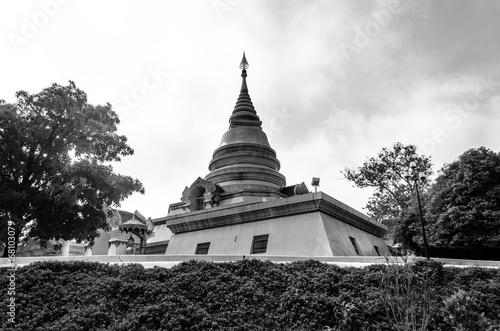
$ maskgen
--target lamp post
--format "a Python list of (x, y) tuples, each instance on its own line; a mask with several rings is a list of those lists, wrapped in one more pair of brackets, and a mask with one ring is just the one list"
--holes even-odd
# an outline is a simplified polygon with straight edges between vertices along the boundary
[(405, 173), (405, 178), (414, 182), (417, 198), (419, 210), (420, 220), (421, 224), (423, 241), (424, 245), (424, 250), (426, 258), (429, 259), (428, 245), (426, 235), (424, 221), (419, 193), (418, 186), (418, 182), (425, 180), (425, 175), (422, 173), (416, 171), (416, 164), (413, 160), (410, 164), (411, 172), (407, 171)]
[(313, 177), (312, 180), (311, 185), (315, 187), (315, 192), (317, 192), (317, 187), (319, 186), (320, 178)]

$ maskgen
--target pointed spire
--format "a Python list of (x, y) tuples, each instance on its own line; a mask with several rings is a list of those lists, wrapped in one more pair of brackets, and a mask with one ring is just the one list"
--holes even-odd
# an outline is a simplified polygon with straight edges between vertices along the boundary
[(242, 71), (241, 78), (242, 76), (242, 85), (240, 91), (241, 92), (248, 93), (248, 87), (247, 89), (246, 79), (247, 75), (246, 70), (249, 66), (248, 62), (246, 59), (245, 52), (243, 52), (243, 57), (239, 66)]
[(239, 66), (242, 71), (241, 78), (242, 76), (242, 83), (239, 96), (234, 109), (230, 118), (230, 128), (242, 126), (258, 126), (260, 127), (262, 123), (257, 115), (254, 107), (250, 97), (248, 93), (248, 89), (246, 81), (247, 74), (246, 70), (249, 66), (248, 62), (246, 59), (245, 52), (243, 52), (243, 57)]
[(287, 184), (285, 177), (279, 173), (280, 163), (276, 157), (276, 153), (270, 146), (266, 135), (262, 129), (262, 123), (256, 112), (249, 94), (246, 82), (247, 72), (249, 65), (244, 52), (240, 65), (242, 81), (241, 89), (233, 111), (229, 119), (229, 129), (224, 133), (219, 146), (214, 152), (213, 157), (209, 164), (210, 173), (204, 179), (219, 186), (226, 195), (221, 195), (221, 199), (227, 199), (226, 203), (233, 203), (233, 201), (255, 201), (256, 197), (281, 198), (282, 194), (278, 191)]
[(245, 52), (243, 52), (243, 57), (240, 64), (240, 69), (242, 69), (245, 73), (246, 71), (246, 70), (249, 66), (248, 62), (247, 61), (245, 56)]

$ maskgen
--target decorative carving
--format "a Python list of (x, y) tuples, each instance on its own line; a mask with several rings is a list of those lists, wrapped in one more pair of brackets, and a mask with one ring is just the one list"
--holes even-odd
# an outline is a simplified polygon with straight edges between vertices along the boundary
[(186, 186), (182, 193), (182, 198), (187, 197), (189, 197), (190, 193), (190, 191), (189, 187)]
[(244, 70), (248, 69), (249, 65), (246, 59), (245, 52), (243, 52), (243, 57), (240, 64), (240, 69)]
[[(131, 233), (139, 237), (140, 241), (139, 247), (140, 251), (140, 254), (145, 254), (146, 245), (146, 241), (154, 235), (153, 231), (154, 225), (152, 222), (151, 218), (146, 219), (143, 215), (136, 210), (130, 220), (120, 225), (119, 228), (120, 232)], [(134, 250), (129, 249), (127, 254), (135, 254), (135, 247)], [(127, 247), (131, 247), (130, 240), (134, 240), (131, 234)]]
[(198, 177), (190, 186), (189, 188), (186, 186), (182, 193), (182, 197), (181, 199), (184, 203), (184, 201), (188, 201), (190, 198), (191, 192), (197, 187), (202, 187), (205, 189), (205, 193), (210, 193), (214, 194), (216, 190), (216, 186), (215, 184), (200, 177)]
[(301, 184), (297, 184), (294, 189), (294, 191), (295, 195), (300, 195), (309, 193), (309, 191), (307, 187), (303, 181)]

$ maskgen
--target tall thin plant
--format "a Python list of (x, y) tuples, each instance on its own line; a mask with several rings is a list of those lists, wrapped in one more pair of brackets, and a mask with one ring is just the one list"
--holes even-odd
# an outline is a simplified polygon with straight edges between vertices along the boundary
[(381, 288), (381, 298), (388, 320), (392, 323), (394, 328), (399, 331), (422, 331), (427, 330), (430, 317), (432, 294), (431, 288), (429, 280), (413, 270), (407, 257), (401, 257), (401, 262), (391, 257), (386, 257), (387, 265), (384, 271), (382, 271)]

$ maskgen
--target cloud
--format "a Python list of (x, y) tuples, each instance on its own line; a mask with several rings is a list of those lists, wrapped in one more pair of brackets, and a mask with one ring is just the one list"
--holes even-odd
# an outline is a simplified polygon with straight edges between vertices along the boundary
[[(248, 77), (249, 91), (266, 133), (282, 164), (282, 172), (291, 184), (305, 181), (308, 185), (312, 176), (322, 177), (321, 189), (358, 209), (363, 207), (370, 192), (352, 188), (339, 173), (344, 167), (360, 165), (365, 159), (397, 141), (426, 145), (437, 167), (452, 160), (468, 148), (483, 145), (498, 150), (499, 99), (500, 89), (496, 87), (474, 110), (463, 114), (459, 112), (465, 101), (472, 102), (477, 86), (491, 75), (494, 82), (500, 81), (500, 35), (499, 6), (496, 1), (371, 1), (232, 1), (220, 0), (228, 6), (222, 17), (212, 1), (148, 1), (73, 2), (17, 56), (11, 49), (5, 35), (22, 24), (22, 17), (32, 15), (33, 8), (23, 3), (5, 2), (0, 3), (0, 30), (5, 48), (1, 98), (11, 100), (16, 90), (39, 91), (54, 82), (63, 84), (70, 79), (88, 93), (90, 103), (113, 102), (142, 84), (148, 68), (159, 66), (169, 75), (123, 118), (119, 130), (127, 136), (136, 153), (115, 166), (118, 172), (136, 177), (143, 181), (147, 192), (145, 196), (134, 196), (123, 203), (123, 208), (154, 217), (165, 216), (169, 203), (177, 202), (184, 187), (198, 177), (208, 174), (208, 163), (228, 126), (228, 120), (237, 98), (241, 81), (238, 64), (245, 49), (249, 63)], [(359, 31), (372, 31), (367, 43), (347, 60), (340, 45), (355, 45)], [(384, 22), (380, 15), (391, 8), (396, 9)]]

